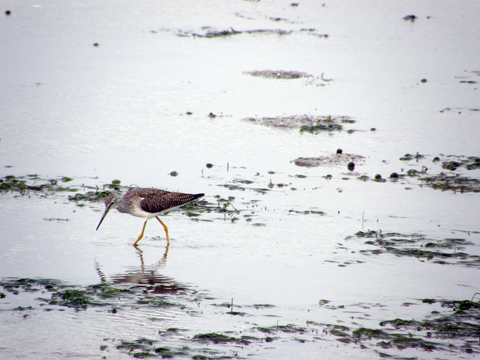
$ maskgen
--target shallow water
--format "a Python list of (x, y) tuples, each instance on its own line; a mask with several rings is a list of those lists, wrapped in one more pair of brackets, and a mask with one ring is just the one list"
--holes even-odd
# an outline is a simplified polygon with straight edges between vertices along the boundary
[[(120, 2), (39, 2), (5, 3), (12, 15), (0, 17), (0, 99), (0, 176), (13, 175), (33, 186), (57, 180), (57, 189), (1, 191), (0, 274), (5, 298), (0, 299), (0, 355), (10, 358), (126, 358), (163, 355), (158, 347), (167, 347), (171, 357), (318, 358), (319, 353), (332, 358), (368, 358), (388, 354), (398, 358), (473, 358), (479, 351), (478, 334), (445, 338), (438, 332), (428, 338), (425, 329), (379, 325), (392, 319), (424, 320), (453, 314), (446, 301), (474, 300), (478, 289), (480, 239), (478, 191), (435, 189), (423, 177), (442, 173), (479, 180), (480, 170), (460, 166), (455, 172), (442, 168), (442, 163), (479, 157), (478, 37), (480, 5), (475, 1), (386, 4), (378, 2), (302, 3), (263, 1), (140, 3)], [(124, 186), (153, 187), (176, 191), (207, 194), (197, 209), (172, 212), (162, 218), (169, 227), (172, 245), (167, 249), (163, 230), (156, 221), (149, 222), (138, 250), (131, 246), (141, 230), (142, 220), (113, 211), (95, 232), (105, 205), (101, 202), (71, 201), (69, 197), (102, 187), (116, 179)], [(357, 122), (344, 125), (344, 130), (316, 134), (259, 125), (242, 119), (302, 115), (313, 116), (348, 116)], [(123, 297), (96, 304), (50, 303), (67, 286), (83, 291), (96, 284), (132, 291)], [(351, 173), (346, 166), (299, 167), (293, 161), (300, 157), (334, 156), (336, 148), (365, 157)], [(356, 329), (384, 329), (421, 339), (419, 345), (403, 347), (406, 341), (360, 336)], [(248, 72), (266, 70), (299, 71), (313, 76), (286, 80), (250, 76)], [(158, 284), (181, 287), (182, 291), (158, 294)], [(204, 38), (207, 32), (233, 30), (240, 33)], [(47, 289), (41, 279), (53, 279), (63, 282)], [(406, 153), (425, 155), (423, 159), (400, 160)], [(197, 335), (218, 333), (232, 338), (214, 339)], [(34, 291), (16, 280), (32, 278)], [(393, 171), (403, 175), (397, 181), (387, 179)], [(480, 318), (474, 312), (470, 321), (478, 327)], [(411, 13), (419, 17), (412, 22), (402, 18)], [(430, 258), (423, 250), (442, 252)], [(174, 305), (165, 306), (154, 303), (162, 299)], [(447, 239), (465, 239), (450, 246)], [(436, 304), (422, 303), (422, 299), (436, 299)], [(380, 173), (386, 182), (372, 181)], [(360, 230), (371, 237), (355, 236)], [(62, 183), (64, 175), (74, 180)], [(418, 175), (406, 175), (413, 168)]]

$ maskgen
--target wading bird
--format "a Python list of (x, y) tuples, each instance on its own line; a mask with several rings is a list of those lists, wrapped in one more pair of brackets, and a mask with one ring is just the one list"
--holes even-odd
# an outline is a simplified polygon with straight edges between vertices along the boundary
[(164, 212), (188, 203), (204, 196), (204, 194), (190, 194), (171, 192), (157, 189), (142, 188), (130, 190), (122, 196), (115, 193), (108, 195), (105, 199), (105, 204), (106, 208), (96, 229), (97, 231), (107, 214), (112, 209), (116, 209), (122, 213), (127, 213), (139, 217), (146, 218), (141, 233), (133, 245), (134, 247), (143, 237), (147, 221), (154, 217), (161, 223), (165, 231), (168, 245), (170, 244), (167, 226), (157, 217)]

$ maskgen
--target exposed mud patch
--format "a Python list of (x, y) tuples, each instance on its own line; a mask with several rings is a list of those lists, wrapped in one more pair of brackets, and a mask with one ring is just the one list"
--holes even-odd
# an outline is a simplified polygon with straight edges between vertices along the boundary
[(296, 71), (274, 70), (263, 70), (259, 71), (247, 71), (243, 73), (245, 74), (257, 77), (261, 77), (271, 79), (296, 79), (303, 78), (312, 77), (312, 75), (305, 73)]
[[(301, 157), (292, 161), (298, 166), (309, 167), (314, 167), (323, 166), (327, 167), (344, 166), (349, 166), (349, 169), (361, 164), (365, 163), (365, 157), (361, 156), (362, 155), (343, 153), (344, 152), (339, 153), (339, 149), (336, 154), (326, 156), (312, 157)], [(352, 167), (351, 163), (355, 164)]]
[(277, 70), (257, 70), (253, 71), (246, 71), (242, 74), (269, 79), (286, 80), (299, 79), (303, 78), (307, 80), (306, 85), (320, 86), (324, 86), (330, 82), (334, 79), (328, 79), (324, 78), (323, 72), (319, 78), (318, 76), (314, 77), (313, 75), (306, 73), (297, 71)]
[(294, 129), (299, 129), (301, 133), (306, 132), (313, 134), (324, 132), (342, 131), (344, 125), (354, 124), (356, 121), (347, 116), (338, 116), (334, 117), (330, 116), (300, 115), (292, 115), (290, 116), (269, 117), (257, 118), (245, 118), (241, 120), (251, 122), (253, 123), (277, 128)]

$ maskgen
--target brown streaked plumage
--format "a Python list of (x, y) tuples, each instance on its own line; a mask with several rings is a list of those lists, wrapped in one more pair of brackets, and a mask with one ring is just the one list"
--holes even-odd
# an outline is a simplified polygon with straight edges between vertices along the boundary
[(120, 213), (127, 213), (139, 217), (145, 218), (142, 232), (133, 245), (134, 246), (142, 239), (147, 221), (154, 217), (161, 223), (165, 231), (168, 245), (170, 244), (167, 226), (157, 216), (166, 211), (180, 206), (195, 200), (204, 196), (204, 194), (190, 194), (170, 192), (164, 190), (144, 188), (130, 190), (121, 197), (120, 195), (113, 193), (105, 198), (105, 203), (106, 209), (96, 229), (97, 231), (110, 209), (116, 208)]

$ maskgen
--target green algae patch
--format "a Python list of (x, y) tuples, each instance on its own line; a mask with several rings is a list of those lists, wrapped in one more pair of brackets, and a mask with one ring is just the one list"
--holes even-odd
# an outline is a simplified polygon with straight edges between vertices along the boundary
[(308, 321), (309, 327), (313, 329), (319, 329), (325, 335), (331, 335), (339, 342), (346, 344), (355, 344), (364, 349), (369, 348), (373, 349), (378, 348), (378, 352), (387, 350), (384, 356), (400, 359), (402, 350), (409, 349), (415, 349), (420, 351), (437, 352), (445, 354), (480, 353), (480, 344), (477, 337), (480, 332), (480, 304), (473, 300), (439, 300), (429, 299), (428, 301), (420, 300), (416, 305), (425, 307), (438, 306), (440, 311), (430, 311), (428, 315), (422, 319), (408, 319), (396, 318), (392, 320), (379, 321), (378, 326), (368, 327), (356, 327), (332, 324), (324, 324)]
[(57, 280), (47, 279), (23, 279), (7, 278), (0, 281), (0, 286), (8, 292), (18, 295), (22, 292), (39, 293), (39, 297), (35, 299), (40, 302), (40, 306), (50, 306), (55, 309), (68, 308), (73, 308), (77, 310), (86, 310), (91, 307), (100, 308), (106, 308), (109, 312), (116, 313), (117, 309), (126, 308), (134, 308), (140, 305), (156, 308), (185, 308), (184, 304), (172, 301), (164, 296), (156, 294), (156, 286), (140, 285), (137, 284), (116, 286), (105, 283), (86, 286), (76, 286), (67, 284)]
[(300, 133), (302, 133), (306, 132), (312, 134), (316, 134), (327, 131), (327, 132), (336, 131), (340, 131), (343, 129), (342, 125), (328, 122), (329, 123), (323, 124), (320, 123), (312, 126), (302, 126), (300, 129)]
[(415, 160), (417, 161), (421, 159), (425, 158), (425, 156), (420, 154), (418, 152), (414, 155), (408, 153), (404, 155), (404, 156), (399, 159), (402, 161), (406, 161)]
[(216, 333), (212, 333), (198, 334), (192, 337), (192, 341), (204, 343), (224, 344), (228, 343), (232, 343), (245, 345), (249, 345), (253, 341), (260, 341), (260, 339), (250, 336), (242, 336), (238, 337), (230, 336), (223, 334), (215, 332)]
[(47, 197), (67, 192), (74, 193), (76, 195), (69, 195), (68, 200), (79, 203), (84, 202), (97, 202), (102, 200), (114, 191), (125, 190), (129, 188), (120, 186), (120, 181), (114, 180), (109, 184), (104, 184), (101, 188), (81, 185), (70, 184), (68, 187), (61, 184), (71, 183), (75, 179), (65, 176), (53, 179), (45, 179), (33, 174), (25, 176), (18, 176), (10, 175), (0, 179), (0, 193), (9, 193), (18, 194), (24, 196), (34, 196)]
[(120, 340), (120, 343), (116, 347), (120, 352), (129, 354), (134, 358), (166, 358), (183, 357), (189, 355), (190, 349), (187, 347), (159, 346), (160, 341), (152, 339), (144, 338), (140, 338), (132, 341), (126, 340)]
[(12, 174), (0, 179), (0, 192), (9, 192), (18, 193), (21, 195), (50, 195), (59, 192), (74, 192), (79, 190), (71, 187), (64, 187), (57, 184), (60, 182), (68, 182), (72, 180), (66, 176), (59, 179), (42, 179), (35, 175), (30, 175), (17, 177)]
[(271, 334), (275, 334), (279, 332), (288, 333), (303, 334), (306, 332), (306, 328), (297, 326), (293, 324), (288, 324), (286, 325), (278, 325), (270, 327), (256, 327), (255, 329), (263, 333)]
[(480, 180), (478, 179), (470, 178), (465, 176), (451, 175), (441, 173), (437, 175), (425, 176), (419, 179), (425, 183), (425, 185), (437, 190), (446, 191), (452, 191), (456, 193), (467, 193), (471, 192), (476, 193), (480, 192)]
[(346, 240), (359, 239), (365, 239), (364, 244), (371, 247), (359, 251), (361, 254), (368, 255), (392, 254), (401, 257), (413, 257), (421, 261), (430, 261), (437, 264), (446, 265), (462, 265), (472, 267), (480, 267), (480, 256), (476, 255), (472, 255), (466, 252), (468, 248), (475, 245), (474, 243), (464, 239), (457, 238), (431, 239), (421, 234), (402, 234), (393, 232), (389, 233), (383, 233), (382, 231), (369, 230), (367, 231), (359, 231), (355, 235), (346, 237)]
[[(411, 166), (422, 166), (418, 169), (412, 168), (406, 171), (411, 180), (418, 179), (420, 186), (429, 187), (436, 190), (447, 191), (452, 191), (456, 193), (476, 193), (480, 192), (480, 179), (475, 170), (480, 169), (480, 157), (474, 156), (444, 155), (436, 156), (432, 157), (420, 154), (417, 151), (416, 155), (407, 154), (399, 159), (405, 162)], [(466, 176), (471, 174), (474, 176)], [(405, 175), (401, 178), (405, 179)]]

